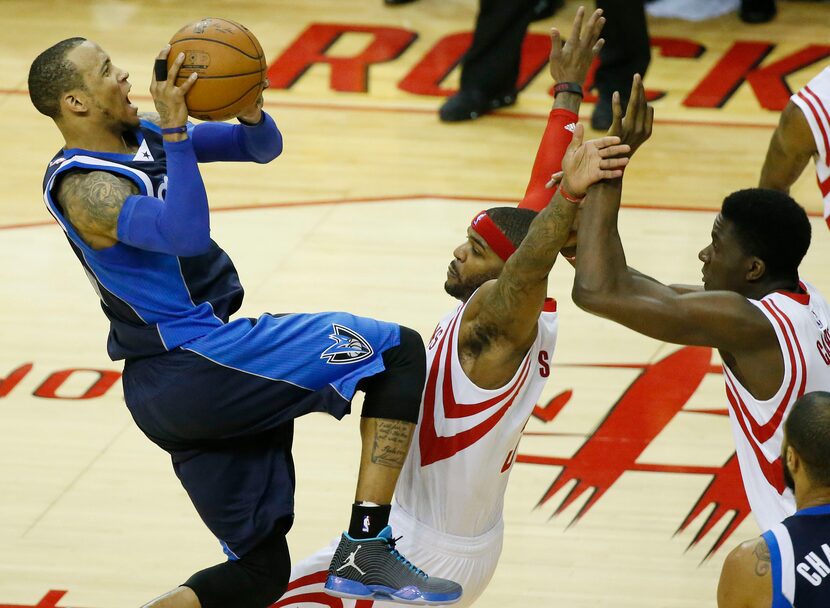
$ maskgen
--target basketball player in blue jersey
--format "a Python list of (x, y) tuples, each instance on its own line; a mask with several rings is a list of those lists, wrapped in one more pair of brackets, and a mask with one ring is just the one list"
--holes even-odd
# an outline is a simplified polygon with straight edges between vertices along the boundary
[(798, 511), (758, 537), (740, 545), (729, 554), (724, 563), (717, 592), (719, 608), (825, 608), (830, 605), (830, 472), (828, 450), (830, 443), (830, 392), (813, 392), (805, 395), (795, 403), (784, 425), (784, 439), (781, 456), (786, 484), (794, 493)]
[(220, 541), (229, 560), (192, 575), (184, 584), (146, 605), (158, 608), (263, 608), (281, 597), (291, 572), (286, 536), (293, 519), (294, 470), (291, 449), (294, 418), (319, 410), (339, 418), (348, 413), (355, 390), (366, 392), (361, 421), (362, 447), (361, 464), (348, 535), (343, 535), (341, 550), (361, 556), (360, 577), (353, 567), (338, 572), (342, 580), (355, 579), (354, 586), (379, 590), (387, 600), (402, 592), (410, 602), (447, 604), (458, 600), (462, 590), (456, 583), (427, 576), (399, 555), (387, 523), (392, 495), (418, 416), (425, 371), (425, 351), (418, 333), (398, 325), (341, 313), (269, 315), (229, 320), (240, 306), (244, 292), (229, 256), (211, 239), (207, 195), (196, 163), (218, 161), (271, 162), (282, 150), (281, 134), (258, 102), (237, 115), (240, 124), (188, 124), (185, 97), (197, 75), (174, 86), (184, 55), (180, 53), (167, 71), (167, 47), (157, 56), (151, 91), (158, 115), (142, 117), (129, 99), (129, 78), (96, 43), (75, 37), (53, 45), (34, 60), (29, 73), (29, 94), (37, 110), (53, 119), (66, 143), (48, 165), (43, 184), (44, 198), (95, 289), (110, 324), (108, 351), (112, 360), (124, 360), (123, 386), (126, 404), (138, 426), (152, 441), (170, 453), (174, 470), (206, 525)]

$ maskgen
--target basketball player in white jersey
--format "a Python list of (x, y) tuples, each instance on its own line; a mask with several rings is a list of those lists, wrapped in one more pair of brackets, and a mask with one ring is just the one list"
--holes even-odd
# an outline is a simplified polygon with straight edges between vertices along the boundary
[(825, 68), (803, 88), (793, 95), (781, 115), (778, 126), (773, 134), (762, 170), (759, 187), (779, 190), (786, 193), (799, 177), (811, 158), (815, 160), (816, 178), (823, 200), (823, 216), (830, 226), (830, 85), (830, 68)]
[(825, 608), (830, 605), (830, 479), (830, 460), (827, 456), (827, 449), (830, 444), (830, 393), (814, 392), (806, 395), (795, 403), (784, 425), (784, 439), (782, 457), (787, 485), (794, 492), (798, 511), (760, 536), (739, 545), (727, 556), (722, 569), (718, 590), (718, 608)]
[[(474, 217), (465, 242), (456, 249), (447, 274), (446, 292), (463, 302), (440, 321), (427, 346), (427, 376), (421, 416), (408, 458), (411, 463), (400, 478), (390, 516), (404, 554), (432, 574), (455, 577), (465, 591), (457, 606), (472, 606), (492, 577), (501, 551), (503, 532), (502, 514), (504, 494), (521, 434), (549, 375), (557, 331), (556, 304), (547, 298), (547, 277), (562, 245), (566, 242), (582, 194), (593, 181), (619, 174), (627, 159), (610, 164), (596, 156), (579, 160), (592, 144), (581, 145), (582, 126), (574, 127), (573, 139), (562, 161), (565, 176), (555, 197), (543, 188), (554, 167), (547, 166), (540, 186), (549, 204), (538, 214), (531, 210), (502, 207), (481, 212)], [(552, 74), (578, 88), (601, 45), (599, 35), (603, 22), (600, 10), (594, 13), (581, 34), (583, 11), (580, 7), (574, 25), (574, 32), (562, 50), (556, 32), (553, 36)], [(326, 601), (318, 595), (322, 582), (342, 568), (360, 566), (360, 555), (348, 556), (326, 573), (334, 548), (334, 544), (294, 567), (288, 592), (277, 606), (315, 607)], [(629, 148), (614, 145), (616, 138), (597, 140), (604, 157)], [(389, 604), (347, 601), (332, 606), (380, 607)], [(564, 97), (557, 96), (556, 108), (562, 108)]]
[[(619, 323), (655, 339), (673, 343), (718, 348), (722, 359), (730, 416), (744, 486), (752, 511), (761, 529), (768, 529), (795, 511), (792, 492), (786, 488), (780, 460), (783, 422), (794, 402), (807, 392), (830, 389), (830, 309), (817, 289), (799, 278), (798, 267), (809, 246), (811, 229), (805, 211), (785, 193), (759, 188), (738, 191), (727, 196), (714, 222), (710, 242), (701, 252), (703, 287), (668, 286), (628, 268), (617, 226), (622, 188), (622, 179), (600, 182), (591, 188), (581, 213), (573, 299), (581, 308)], [(646, 104), (642, 83), (637, 75), (625, 121), (617, 121), (609, 133), (620, 133), (622, 140), (636, 147), (626, 131), (639, 128), (650, 134), (653, 112)], [(618, 101), (614, 113), (621, 114)]]

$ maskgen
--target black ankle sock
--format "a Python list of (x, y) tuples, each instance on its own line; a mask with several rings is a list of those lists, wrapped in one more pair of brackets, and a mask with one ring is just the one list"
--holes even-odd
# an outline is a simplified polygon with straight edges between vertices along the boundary
[(353, 538), (370, 538), (377, 537), (381, 530), (387, 526), (391, 509), (391, 505), (375, 505), (370, 503), (357, 502), (353, 504), (350, 524), (348, 532), (349, 536)]

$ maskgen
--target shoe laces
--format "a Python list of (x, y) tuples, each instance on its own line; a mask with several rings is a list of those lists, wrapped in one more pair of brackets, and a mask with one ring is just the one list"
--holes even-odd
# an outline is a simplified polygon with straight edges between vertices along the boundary
[(387, 544), (390, 552), (395, 558), (397, 560), (404, 564), (408, 569), (424, 579), (428, 579), (429, 577), (426, 573), (414, 565), (399, 552), (396, 548), (396, 542), (404, 537), (400, 536), (399, 537), (386, 539)]

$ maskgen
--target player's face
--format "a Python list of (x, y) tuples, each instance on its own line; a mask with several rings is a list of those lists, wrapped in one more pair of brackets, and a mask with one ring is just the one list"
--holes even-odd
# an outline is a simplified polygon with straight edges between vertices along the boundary
[(87, 90), (84, 96), (88, 112), (100, 118), (106, 125), (125, 130), (139, 125), (138, 110), (130, 101), (128, 97), (131, 87), (128, 81), (129, 73), (119, 68), (112, 63), (108, 54), (95, 43), (87, 40), (69, 53), (68, 58), (76, 64), (83, 74)]
[(717, 290), (726, 290), (741, 293), (746, 284), (745, 279), (748, 267), (748, 257), (740, 245), (732, 224), (719, 214), (714, 221), (710, 244), (699, 252), (699, 259), (703, 262), (702, 277), (704, 289), (708, 291)]
[(470, 227), (467, 231), (467, 240), (456, 248), (453, 253), (454, 258), (450, 263), (444, 288), (448, 294), (462, 301), (466, 301), (478, 287), (487, 281), (498, 277), (503, 267), (504, 263), (486, 243), (484, 239)]

